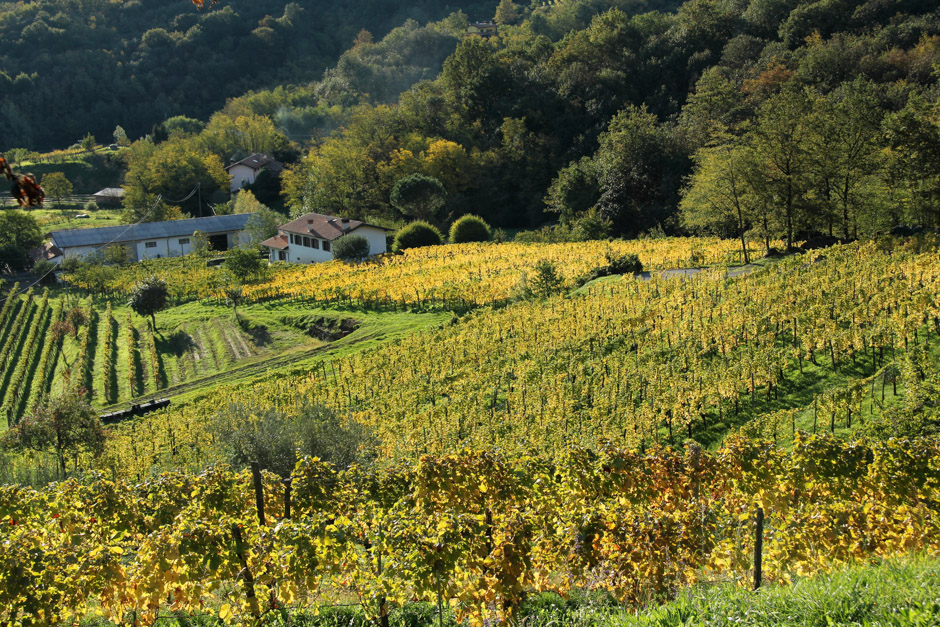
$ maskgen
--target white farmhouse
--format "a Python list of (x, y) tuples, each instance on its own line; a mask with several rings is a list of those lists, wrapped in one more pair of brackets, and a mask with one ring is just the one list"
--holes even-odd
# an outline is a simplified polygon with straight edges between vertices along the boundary
[(296, 263), (313, 263), (333, 260), (332, 246), (337, 240), (351, 233), (365, 238), (369, 244), (369, 255), (375, 255), (387, 252), (386, 241), (387, 229), (356, 220), (315, 213), (309, 213), (278, 227), (278, 234), (260, 244), (268, 248), (270, 261), (284, 261)]
[(206, 235), (210, 245), (214, 250), (223, 251), (248, 242), (249, 236), (244, 231), (246, 224), (253, 214), (227, 215), (109, 227), (55, 231), (51, 233), (51, 244), (63, 253), (57, 260), (71, 256), (83, 257), (115, 245), (124, 246), (131, 261), (165, 257), (176, 257), (188, 254), (192, 249), (192, 236), (196, 232)]
[(231, 178), (230, 190), (233, 194), (244, 187), (254, 183), (259, 173), (263, 170), (267, 170), (278, 177), (283, 170), (283, 164), (267, 153), (255, 153), (245, 158), (229, 165), (225, 169)]

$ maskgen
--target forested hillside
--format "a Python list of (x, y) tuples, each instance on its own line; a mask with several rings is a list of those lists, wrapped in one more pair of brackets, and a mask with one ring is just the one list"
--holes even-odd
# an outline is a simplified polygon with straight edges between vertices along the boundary
[[(285, 174), (282, 190), (294, 214), (310, 210), (395, 223), (406, 217), (390, 200), (395, 183), (416, 173), (438, 179), (447, 195), (444, 206), (432, 219), (442, 226), (465, 213), (478, 213), (497, 227), (529, 228), (560, 220), (566, 228), (541, 238), (632, 236), (646, 232), (707, 232), (768, 242), (779, 237), (788, 243), (822, 234), (852, 239), (902, 226), (934, 227), (940, 216), (940, 128), (936, 66), (940, 59), (940, 13), (932, 2), (906, 1), (691, 0), (685, 3), (575, 0), (528, 6), (503, 0), (494, 11), (500, 34), (486, 38), (466, 36), (467, 15), (461, 12), (425, 26), (411, 20), (380, 39), (362, 32), (318, 82), (251, 92), (228, 101), (215, 120), (264, 117), (282, 137), (263, 146), (303, 155)], [(223, 147), (198, 125), (189, 128), (169, 127), (171, 146), (158, 150), (207, 150), (225, 158), (259, 149), (245, 134), (229, 133)], [(175, 197), (201, 179), (174, 176), (174, 188), (151, 183), (147, 189)], [(130, 167), (151, 168), (153, 151), (144, 148)]]
[[(589, 20), (578, 21), (601, 7), (574, 1), (531, 10), (518, 6), (495, 39), (464, 38), (435, 81), (418, 83), (390, 107), (370, 98), (351, 112), (344, 129), (313, 149), (287, 182), (293, 204), (353, 215), (395, 215), (388, 196), (397, 179), (417, 171), (439, 178), (448, 192), (448, 213), (476, 212), (502, 226), (534, 226), (554, 217), (573, 222), (594, 207), (600, 223), (593, 232), (632, 235), (649, 230), (712, 227), (731, 235), (740, 225), (760, 235), (794, 238), (816, 232), (852, 236), (905, 224), (936, 224), (938, 157), (935, 65), (940, 59), (940, 16), (932, 2), (806, 2), (690, 0), (673, 13), (635, 11), (635, 5), (623, 2)], [(738, 197), (741, 215), (726, 206), (727, 182), (722, 183), (721, 159), (739, 166)], [(695, 163), (706, 173), (690, 182), (697, 196), (683, 221), (676, 210)], [(700, 150), (716, 146), (739, 150), (731, 157)], [(344, 61), (362, 60), (370, 47), (344, 55)], [(364, 64), (380, 75), (377, 64)]]
[(188, 0), (150, 2), (106, 0), (44, 0), (29, 2), (0, 2), (0, 148), (46, 149), (72, 144), (89, 132), (107, 141), (118, 124), (133, 138), (144, 134), (156, 123), (179, 114), (205, 119), (226, 100), (255, 88), (317, 80), (364, 28), (380, 36), (411, 17), (422, 22), (439, 19), (460, 8), (478, 19), (491, 17), (496, 3), (488, 0), (458, 1), (443, 5), (422, 0), (404, 3), (379, 0), (351, 3), (328, 1), (306, 6), (285, 0), (238, 0), (198, 12)]

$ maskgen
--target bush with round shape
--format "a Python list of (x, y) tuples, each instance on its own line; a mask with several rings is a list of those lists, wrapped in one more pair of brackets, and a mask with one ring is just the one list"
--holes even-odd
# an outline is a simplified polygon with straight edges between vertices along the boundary
[(469, 214), (460, 218), (452, 224), (449, 233), (449, 242), (454, 243), (483, 242), (489, 241), (491, 236), (490, 226), (483, 219), (475, 215)]
[(335, 259), (347, 262), (358, 262), (367, 258), (370, 253), (370, 246), (368, 240), (364, 237), (360, 235), (346, 235), (333, 243), (333, 255)]
[(415, 221), (407, 225), (398, 231), (393, 244), (393, 251), (398, 252), (408, 249), (427, 246), (440, 245), (443, 240), (442, 235), (439, 230), (427, 222), (421, 221)]

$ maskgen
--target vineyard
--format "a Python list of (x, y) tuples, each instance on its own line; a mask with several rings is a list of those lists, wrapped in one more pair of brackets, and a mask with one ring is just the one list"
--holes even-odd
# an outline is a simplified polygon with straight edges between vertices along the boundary
[(180, 618), (193, 613), (216, 615), (228, 624), (254, 624), (262, 615), (356, 600), (377, 621), (392, 609), (420, 599), (447, 606), (470, 626), (510, 620), (526, 594), (535, 591), (603, 590), (625, 605), (636, 606), (672, 596), (677, 587), (708, 580), (749, 580), (757, 507), (763, 515), (763, 577), (780, 582), (857, 560), (940, 549), (940, 443), (935, 439), (899, 440), (869, 447), (820, 436), (797, 435), (791, 452), (785, 455), (768, 443), (734, 436), (712, 454), (692, 445), (682, 450), (653, 447), (642, 453), (607, 446), (591, 451), (571, 447), (556, 459), (469, 451), (447, 456), (424, 456), (415, 463), (374, 471), (353, 467), (342, 472), (311, 457), (299, 461), (288, 484), (275, 475), (213, 467), (197, 475), (173, 472), (134, 484), (100, 478), (83, 484), (71, 479), (38, 491), (17, 487), (0, 487), (0, 616), (6, 625), (63, 624), (93, 612), (120, 624), (151, 624), (161, 612)]
[[(631, 608), (667, 599), (694, 582), (751, 581), (758, 507), (762, 513), (763, 579), (780, 583), (858, 560), (940, 550), (940, 442), (929, 434), (940, 421), (940, 269), (935, 248), (915, 240), (858, 243), (776, 260), (746, 273), (727, 273), (730, 249), (705, 241), (589, 243), (579, 256), (559, 265), (565, 289), (545, 298), (511, 298), (513, 284), (552, 248), (524, 247), (515, 259), (499, 245), (442, 247), (353, 267), (340, 264), (275, 269), (264, 282), (249, 286), (240, 324), (211, 296), (160, 312), (157, 333), (116, 299), (73, 301), (34, 291), (7, 297), (0, 310), (3, 405), (10, 416), (21, 416), (46, 394), (80, 382), (101, 406), (161, 390), (190, 391), (165, 410), (111, 426), (103, 453), (79, 453), (71, 463), (86, 476), (34, 488), (0, 487), (0, 621), (29, 625), (69, 621), (93, 613), (122, 624), (149, 624), (159, 615), (210, 614), (229, 624), (250, 624), (268, 613), (354, 602), (380, 624), (392, 609), (423, 600), (473, 626), (513, 620), (527, 593), (596, 590)], [(271, 412), (287, 418), (312, 405), (326, 409), (334, 421), (369, 434), (357, 442), (374, 462), (337, 467), (313, 457), (301, 458), (288, 481), (268, 471), (231, 469), (220, 426), (227, 415), (265, 432)], [(650, 267), (690, 266), (692, 257), (718, 265), (698, 272), (608, 276), (581, 285), (579, 278), (614, 255), (633, 251)], [(310, 333), (336, 330), (326, 315), (357, 317), (355, 334), (322, 351)], [(48, 462), (39, 454), (4, 458), (16, 473)]]
[(144, 473), (152, 466), (173, 467), (213, 456), (213, 435), (206, 430), (204, 417), (227, 411), (234, 398), (259, 407), (279, 407), (288, 412), (303, 397), (336, 409), (371, 429), (381, 445), (381, 456), (390, 459), (494, 447), (519, 453), (560, 451), (569, 446), (679, 444), (686, 438), (715, 443), (731, 430), (785, 444), (798, 428), (846, 434), (888, 416), (928, 410), (939, 381), (937, 366), (940, 269), (934, 254), (900, 249), (885, 253), (867, 245), (831, 249), (825, 257), (807, 255), (786, 260), (757, 273), (730, 280), (716, 272), (681, 278), (623, 278), (591, 284), (576, 295), (476, 311), (458, 322), (386, 344), (382, 350), (360, 352), (244, 385), (221, 386), (188, 403), (136, 424), (115, 428), (109, 453), (97, 463), (119, 473)]
[[(276, 266), (268, 278), (245, 287), (245, 298), (252, 302), (287, 298), (315, 304), (354, 303), (372, 308), (405, 306), (462, 309), (505, 301), (511, 297), (523, 274), (530, 273), (541, 260), (557, 262), (563, 278), (570, 285), (579, 277), (604, 263), (607, 255), (637, 254), (646, 270), (654, 270), (740, 263), (741, 251), (732, 240), (686, 238), (605, 242), (600, 241), (565, 244), (463, 244), (410, 249), (399, 255), (385, 255), (370, 263), (354, 265), (340, 263)], [(150, 275), (157, 275), (168, 283), (171, 297), (178, 303), (194, 299), (221, 299), (225, 283), (218, 269), (209, 267), (200, 258), (153, 260), (121, 268), (104, 279), (98, 275), (74, 274), (67, 279), (78, 287), (115, 296), (126, 295), (135, 283)]]
[(126, 306), (107, 302), (96, 304), (89, 299), (78, 300), (39, 294), (32, 289), (20, 295), (15, 287), (7, 296), (0, 314), (0, 401), (5, 419), (0, 429), (6, 429), (32, 410), (43, 398), (59, 394), (69, 387), (85, 388), (96, 406), (105, 407), (147, 396), (161, 395), (177, 386), (201, 380), (244, 365), (262, 362), (285, 344), (308, 350), (324, 344), (298, 330), (279, 328), (277, 338), (261, 341), (244, 330), (232, 319), (231, 309), (215, 306), (185, 306), (164, 317), (165, 325), (154, 333), (147, 320), (132, 314)]

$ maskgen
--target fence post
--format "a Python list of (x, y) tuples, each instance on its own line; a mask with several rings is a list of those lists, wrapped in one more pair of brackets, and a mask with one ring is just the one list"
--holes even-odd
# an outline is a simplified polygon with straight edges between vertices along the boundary
[(256, 504), (260, 525), (265, 526), (264, 497), (263, 486), (259, 463), (256, 461), (251, 461), (250, 465), (252, 473), (256, 499)]
[(758, 507), (756, 511), (756, 526), (754, 552), (754, 590), (760, 589), (762, 581), (762, 555), (763, 535), (764, 513), (762, 507)]

